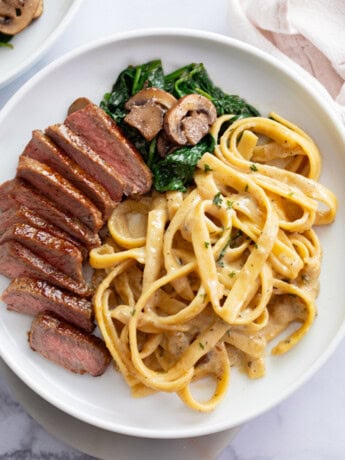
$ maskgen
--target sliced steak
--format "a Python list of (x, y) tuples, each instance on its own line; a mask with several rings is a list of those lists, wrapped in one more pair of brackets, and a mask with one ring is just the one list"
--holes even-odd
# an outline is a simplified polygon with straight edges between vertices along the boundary
[(49, 360), (75, 373), (80, 374), (88, 373), (95, 377), (103, 374), (110, 363), (111, 357), (103, 341), (99, 338), (93, 335), (85, 333), (62, 320), (56, 315), (49, 312), (45, 312), (40, 314), (34, 318), (28, 337), (29, 343), (32, 350), (36, 351)]
[(17, 170), (17, 177), (24, 179), (32, 185), (61, 208), (71, 213), (94, 232), (98, 232), (103, 225), (103, 220), (100, 212), (91, 201), (87, 198), (66, 179), (48, 166), (36, 160), (22, 155), (19, 159)]
[(16, 206), (16, 201), (10, 194), (11, 191), (13, 186), (12, 181), (6, 181), (0, 185), (0, 209), (2, 212), (6, 212), (6, 211), (11, 209)]
[(82, 139), (74, 133), (64, 124), (57, 124), (47, 128), (46, 131), (47, 135), (55, 141), (65, 152), (72, 159), (84, 170), (107, 190), (114, 202), (119, 203), (122, 197), (124, 186), (124, 181), (117, 171), (109, 165), (93, 150)]
[(36, 228), (24, 223), (16, 223), (7, 229), (0, 238), (0, 244), (13, 240), (18, 242), (62, 272), (79, 282), (83, 282), (82, 263), (82, 256), (78, 248), (69, 242), (54, 236), (47, 232)]
[(0, 245), (0, 273), (5, 276), (11, 279), (19, 277), (27, 277), (41, 279), (49, 282), (52, 284), (82, 297), (88, 297), (92, 294), (89, 288), (85, 282), (78, 282), (60, 271), (25, 247), (21, 244), (15, 241), (9, 241)]
[(88, 174), (74, 161), (69, 157), (47, 136), (41, 130), (35, 130), (30, 141), (27, 145), (23, 153), (24, 156), (28, 156), (47, 165), (65, 178), (95, 204), (102, 214), (103, 220), (108, 219), (113, 209), (116, 205), (109, 194), (101, 184), (97, 182)]
[(129, 140), (124, 135), (117, 125), (106, 112), (94, 104), (88, 104), (83, 108), (68, 115), (64, 123), (73, 131), (84, 139), (90, 146), (97, 153), (123, 177), (125, 185), (124, 192), (126, 195), (141, 194), (150, 190), (152, 183), (152, 178), (151, 171), (144, 162), (139, 152)]
[(13, 279), (2, 295), (2, 299), (9, 310), (34, 316), (44, 311), (48, 310), (54, 312), (67, 321), (91, 333), (95, 326), (93, 319), (93, 308), (90, 301), (67, 293), (45, 281), (36, 279), (22, 277)]
[[(3, 205), (9, 201), (13, 207), (16, 202), (33, 210), (42, 217), (66, 232), (76, 239), (84, 244), (89, 249), (101, 245), (99, 236), (84, 225), (80, 221), (70, 214), (61, 210), (51, 201), (45, 197), (26, 182), (18, 178), (6, 182), (0, 185), (0, 201)], [(7, 199), (3, 198), (7, 193)]]
[(69, 242), (75, 246), (79, 250), (84, 260), (87, 256), (88, 252), (84, 246), (65, 232), (54, 225), (51, 224), (46, 220), (40, 216), (34, 211), (24, 206), (17, 207), (13, 207), (0, 214), (0, 236), (11, 226), (17, 224), (27, 224), (37, 229), (43, 230), (51, 235)]

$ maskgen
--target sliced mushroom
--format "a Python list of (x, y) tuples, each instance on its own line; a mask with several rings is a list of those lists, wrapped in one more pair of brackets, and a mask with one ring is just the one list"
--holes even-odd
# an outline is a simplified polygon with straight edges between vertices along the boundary
[(128, 100), (125, 107), (129, 112), (124, 120), (130, 125), (138, 129), (146, 140), (151, 141), (159, 132), (162, 129), (164, 116), (168, 109), (176, 103), (176, 99), (169, 93), (161, 89), (153, 87), (142, 89)]
[(156, 148), (159, 155), (164, 158), (165, 157), (169, 154), (171, 153), (179, 147), (175, 145), (177, 144), (173, 144), (166, 134), (164, 130), (161, 130), (158, 135), (157, 137), (157, 141)]
[(40, 5), (40, 0), (0, 0), (0, 32), (10, 35), (14, 35), (18, 33), (28, 26), (34, 17)]
[(171, 141), (179, 145), (196, 145), (208, 132), (211, 125), (216, 121), (217, 115), (216, 109), (213, 103), (204, 96), (196, 94), (190, 94), (181, 98), (166, 114), (164, 120), (164, 129)]
[(33, 15), (33, 19), (37, 19), (38, 18), (43, 14), (44, 6), (43, 0), (40, 0), (39, 4), (36, 11), (35, 12), (34, 17)]
[(88, 98), (84, 97), (80, 97), (78, 98), (72, 102), (73, 103), (69, 106), (67, 114), (69, 115), (72, 114), (72, 113), (82, 109), (86, 106), (92, 103)]

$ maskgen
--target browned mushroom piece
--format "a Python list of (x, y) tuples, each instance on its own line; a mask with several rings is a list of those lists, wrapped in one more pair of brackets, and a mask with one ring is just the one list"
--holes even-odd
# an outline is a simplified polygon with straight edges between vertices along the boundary
[(69, 106), (67, 114), (69, 115), (77, 111), (82, 109), (86, 106), (93, 103), (87, 98), (85, 97), (80, 97), (78, 98), (72, 102), (73, 103)]
[(171, 153), (179, 147), (175, 144), (171, 142), (164, 130), (161, 130), (158, 135), (157, 138), (156, 148), (159, 155), (164, 158), (165, 157), (169, 154)]
[(33, 19), (37, 19), (38, 18), (43, 14), (44, 6), (43, 0), (40, 0), (37, 9), (34, 14)]
[(169, 93), (159, 88), (152, 87), (141, 90), (128, 100), (125, 107), (129, 111), (124, 120), (130, 125), (138, 129), (146, 140), (151, 141), (159, 132), (162, 129), (164, 116), (168, 109), (174, 105), (177, 100)]
[(180, 145), (196, 145), (209, 131), (210, 126), (216, 121), (217, 115), (216, 109), (214, 105), (210, 100), (203, 96), (198, 94), (190, 94), (181, 98), (166, 114), (164, 120), (164, 129), (170, 140), (174, 143)]
[(40, 11), (41, 0), (0, 0), (0, 32), (10, 35), (14, 35), (20, 32), (30, 24), (33, 19)]

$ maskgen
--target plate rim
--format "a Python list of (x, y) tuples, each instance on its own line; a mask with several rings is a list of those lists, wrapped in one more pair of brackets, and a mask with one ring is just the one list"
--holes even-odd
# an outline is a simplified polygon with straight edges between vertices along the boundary
[(64, 31), (67, 27), (79, 9), (79, 8), (84, 0), (71, 0), (71, 4), (66, 11), (62, 19), (58, 25), (54, 30), (50, 32), (47, 38), (37, 50), (33, 52), (30, 56), (23, 60), (22, 63), (12, 69), (8, 74), (2, 81), (0, 78), (0, 90), (6, 86), (14, 81), (18, 78), (24, 73), (38, 62), (55, 42)]
[[(112, 34), (106, 37), (94, 40), (76, 48), (53, 61), (28, 80), (9, 100), (0, 111), (0, 123), (20, 98), (33, 86), (47, 75), (59, 67), (79, 56), (100, 47), (125, 40), (157, 36), (182, 37), (206, 40), (233, 47), (260, 58), (287, 75), (301, 86), (309, 96), (316, 100), (330, 118), (345, 147), (345, 129), (335, 111), (331, 110), (330, 106), (335, 107), (333, 99), (322, 91), (317, 91), (317, 84), (311, 88), (307, 79), (302, 78), (296, 71), (274, 57), (252, 45), (222, 34), (195, 29), (164, 27), (160, 28), (147, 28)], [(112, 423), (93, 418), (92, 414), (81, 413), (75, 408), (68, 407), (46, 389), (36, 384), (36, 379), (31, 376), (4, 352), (5, 348), (0, 340), (0, 356), (15, 374), (36, 393), (47, 401), (66, 413), (94, 426), (117, 433), (133, 436), (156, 439), (162, 439), (183, 438), (206, 435), (225, 430), (242, 424), (270, 410), (282, 402), (314, 375), (316, 371), (322, 367), (337, 347), (345, 334), (345, 317), (337, 332), (323, 352), (305, 372), (277, 398), (259, 411), (252, 410), (237, 419), (236, 423), (227, 424), (213, 421), (212, 425), (193, 427), (182, 432), (172, 427), (169, 432), (160, 433), (155, 430), (133, 427), (114, 426)]]

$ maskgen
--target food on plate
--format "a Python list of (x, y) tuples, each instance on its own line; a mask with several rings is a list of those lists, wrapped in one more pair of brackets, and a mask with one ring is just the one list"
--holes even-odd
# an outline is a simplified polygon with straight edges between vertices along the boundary
[[(9, 309), (34, 316), (49, 311), (59, 316), (34, 321), (31, 345), (44, 356), (75, 372), (83, 373), (84, 369), (93, 375), (103, 373), (109, 361), (108, 352), (99, 352), (100, 339), (75, 329), (91, 332), (94, 328), (92, 304), (89, 299), (93, 293), (92, 288), (86, 279), (85, 259), (90, 249), (100, 245), (101, 241), (98, 233), (115, 207), (125, 193), (143, 192), (151, 188), (151, 173), (136, 150), (123, 136), (109, 116), (89, 101), (85, 103), (75, 112), (70, 110), (64, 124), (49, 127), (46, 132), (35, 130), (19, 159), (15, 178), (0, 185), (0, 273), (13, 280), (1, 297)], [(88, 138), (87, 127), (104, 134), (104, 139)], [(99, 370), (88, 369), (90, 352), (94, 361), (100, 359)], [(61, 342), (59, 352), (49, 351), (50, 337), (57, 343)], [(35, 339), (46, 325), (48, 334), (44, 333), (44, 341), (40, 343)], [(77, 362), (72, 361), (68, 354), (78, 354)], [(69, 333), (74, 340), (66, 340)], [(79, 353), (84, 346), (85, 352)]]
[(93, 308), (90, 300), (76, 296), (62, 290), (48, 282), (43, 280), (23, 277), (13, 279), (9, 285), (3, 293), (2, 298), (8, 309), (11, 310), (33, 316), (44, 311), (52, 311), (68, 322), (88, 332), (92, 332), (95, 328)]
[(13, 239), (1, 243), (0, 248), (0, 273), (5, 276), (11, 279), (19, 277), (30, 277), (45, 280), (59, 287), (82, 297), (89, 297), (92, 293), (85, 280), (77, 281), (64, 273), (31, 250), (26, 246)]
[(51, 224), (31, 209), (27, 208), (28, 207), (14, 204), (12, 208), (8, 209), (0, 214), (0, 236), (10, 227), (15, 224), (28, 224), (37, 229), (40, 229), (47, 232), (53, 236), (60, 238), (73, 244), (79, 250), (82, 255), (83, 259), (85, 259), (87, 255), (87, 249), (83, 245), (61, 229)]
[(105, 112), (94, 104), (88, 104), (84, 108), (72, 113), (66, 118), (65, 123), (67, 127), (83, 139), (107, 164), (111, 166), (116, 173), (125, 195), (140, 194), (144, 193), (150, 190), (152, 182), (151, 179), (151, 173), (136, 148), (129, 142), (115, 123)]
[(0, 0), (0, 46), (6, 46), (13, 47), (9, 42), (11, 40), (12, 36), (17, 34), (23, 30), (35, 19), (39, 18), (43, 12), (43, 0)]
[(17, 177), (25, 180), (37, 189), (40, 189), (43, 194), (51, 200), (56, 202), (60, 209), (68, 212), (77, 218), (94, 233), (98, 232), (103, 223), (101, 214), (94, 204), (67, 180), (53, 169), (46, 165), (26, 156), (21, 156), (18, 163), (17, 172)]
[(94, 376), (102, 375), (108, 366), (111, 359), (109, 353), (102, 340), (96, 336), (82, 331), (65, 322), (61, 318), (50, 312), (44, 312), (37, 315), (34, 319), (32, 323), (31, 329), (28, 335), (30, 347), (41, 354), (48, 359), (58, 364), (75, 373), (80, 374), (88, 373)]
[[(182, 190), (193, 181), (193, 175), (198, 161), (205, 152), (212, 152), (214, 148), (214, 141), (211, 135), (206, 135), (195, 145), (181, 145), (170, 140), (164, 128), (153, 139), (147, 140), (139, 130), (130, 125), (126, 121), (130, 115), (128, 101), (136, 100), (135, 93), (153, 87), (171, 94), (177, 101), (190, 94), (193, 100), (200, 94), (213, 103), (216, 109), (217, 115), (234, 114), (233, 122), (238, 117), (258, 116), (259, 112), (239, 96), (226, 93), (212, 82), (205, 67), (202, 63), (193, 63), (175, 70), (168, 74), (164, 72), (161, 60), (157, 59), (146, 63), (135, 66), (130, 65), (119, 74), (110, 92), (105, 94), (100, 105), (116, 122), (124, 134), (138, 150), (153, 173), (153, 187), (160, 192), (171, 190)], [(180, 122), (190, 124), (198, 132), (205, 119), (205, 107), (193, 110)], [(171, 101), (167, 103), (162, 96), (158, 97), (155, 95), (149, 104), (146, 98), (138, 97), (136, 105), (146, 101), (146, 105), (159, 105), (163, 108), (160, 114), (164, 116)], [(182, 132), (186, 127), (176, 125), (175, 130)], [(171, 106), (169, 110), (175, 111)]]
[(62, 272), (79, 282), (83, 282), (82, 263), (82, 255), (79, 249), (73, 244), (59, 237), (52, 235), (47, 231), (41, 230), (35, 227), (25, 223), (16, 223), (6, 229), (0, 238), (0, 245), (7, 241), (16, 241), (22, 244)]
[[(274, 113), (266, 118), (239, 96), (228, 94), (213, 84), (203, 64), (190, 64), (165, 75), (160, 59), (124, 69), (98, 107), (84, 96), (70, 104), (65, 122), (49, 126), (45, 131), (35, 130), (19, 159), (16, 177), (0, 185), (0, 272), (12, 280), (2, 297), (9, 309), (35, 316), (29, 335), (30, 346), (48, 359), (76, 373), (102, 374), (112, 358), (136, 397), (159, 391), (174, 392), (192, 409), (206, 412), (214, 409), (227, 392), (231, 366), (237, 366), (252, 379), (265, 375), (265, 358), (269, 343), (285, 331), (285, 337), (273, 345), (272, 354), (285, 353), (300, 341), (315, 319), (322, 251), (314, 226), (330, 224), (335, 218), (337, 203), (335, 194), (319, 183), (321, 156), (313, 140), (298, 127)], [(215, 391), (203, 401), (193, 393), (192, 383), (207, 376), (215, 379)], [(89, 250), (89, 264), (94, 270), (92, 286), (87, 282), (81, 266)], [(97, 323), (104, 341), (91, 333), (94, 328), (91, 295)]]
[(0, 210), (6, 211), (16, 206), (24, 206), (30, 209), (53, 225), (62, 230), (81, 243), (88, 249), (98, 246), (100, 242), (99, 236), (93, 232), (75, 217), (71, 214), (60, 209), (55, 203), (44, 196), (40, 191), (33, 187), (28, 183), (18, 178), (15, 178), (0, 185)]
[(89, 198), (102, 213), (102, 217), (105, 221), (109, 217), (115, 205), (109, 194), (101, 184), (97, 182), (88, 174), (47, 136), (41, 131), (35, 130), (29, 143), (24, 150), (23, 154), (40, 162), (47, 165), (70, 182), (73, 186), (81, 191), (85, 196)]
[[(221, 98), (213, 100), (217, 116), (209, 132), (202, 127), (203, 137), (186, 134), (193, 119), (198, 127), (206, 121), (204, 106), (178, 111), (177, 137), (165, 132), (175, 149), (162, 160), (157, 151), (157, 140), (160, 130), (152, 140), (140, 126), (133, 132), (134, 122), (130, 119), (129, 137), (147, 154), (146, 159), (154, 174), (154, 188), (150, 193), (125, 199), (114, 210), (108, 222), (109, 233), (101, 247), (92, 249), (90, 253), (90, 265), (97, 270), (98, 287), (94, 299), (96, 319), (106, 344), (119, 370), (135, 396), (143, 396), (157, 391), (174, 392), (191, 408), (206, 412), (214, 409), (227, 392), (231, 366), (237, 366), (252, 379), (265, 375), (265, 358), (269, 343), (284, 331), (286, 335), (272, 346), (272, 353), (277, 355), (287, 352), (305, 336), (315, 318), (322, 250), (313, 226), (330, 224), (335, 218), (337, 202), (333, 193), (318, 182), (321, 169), (321, 158), (315, 142), (298, 127), (274, 113), (268, 117), (252, 116), (255, 109), (249, 108), (245, 114), (224, 111)], [(115, 90), (126, 81), (128, 90), (138, 79), (136, 69), (147, 69), (146, 65), (125, 70), (114, 85), (114, 92), (105, 96), (103, 106), (125, 127), (126, 117), (121, 111), (126, 102)], [(214, 141), (212, 150), (199, 151), (190, 163), (189, 175), (181, 178), (178, 168), (163, 166), (169, 175), (163, 194), (156, 166), (178, 152), (180, 164), (208, 136)], [(215, 378), (215, 389), (211, 397), (201, 400), (194, 394), (192, 383), (204, 377)], [(204, 90), (183, 74), (183, 84), (200, 94)], [(166, 127), (166, 118), (174, 108), (173, 104), (167, 111), (164, 107), (162, 129)], [(142, 86), (150, 86), (151, 80), (146, 76)], [(143, 105), (150, 106), (157, 103), (145, 100)], [(181, 94), (176, 105), (189, 95)]]

